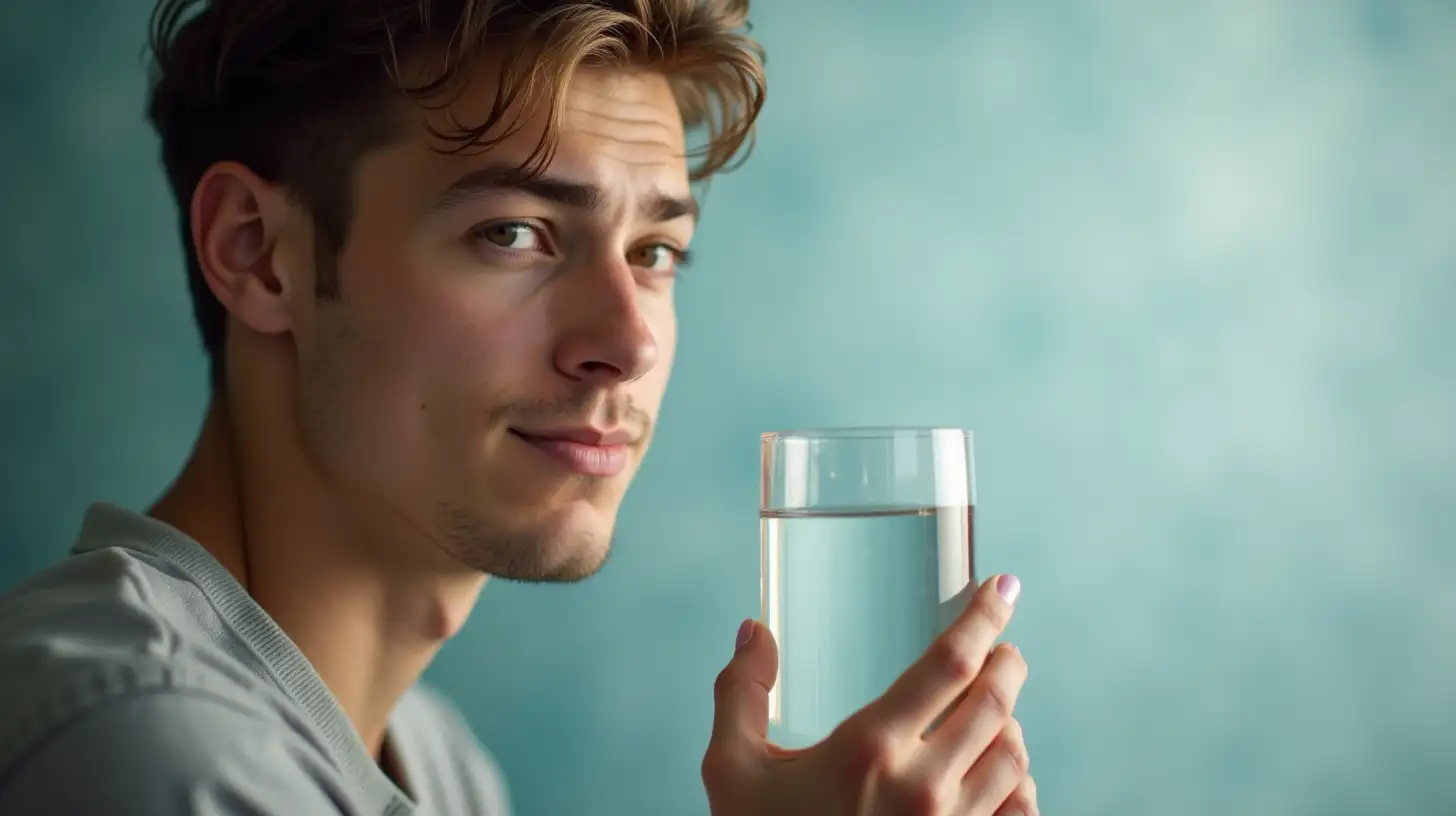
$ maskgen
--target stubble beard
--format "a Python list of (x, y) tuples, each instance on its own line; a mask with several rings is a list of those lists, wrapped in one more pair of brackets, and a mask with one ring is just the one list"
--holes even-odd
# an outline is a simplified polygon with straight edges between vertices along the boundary
[(528, 583), (576, 583), (591, 577), (603, 568), (611, 553), (612, 538), (610, 533), (582, 530), (533, 532), (502, 522), (488, 519), (479, 513), (456, 507), (441, 507), (442, 546), (448, 555), (471, 569), (497, 578)]

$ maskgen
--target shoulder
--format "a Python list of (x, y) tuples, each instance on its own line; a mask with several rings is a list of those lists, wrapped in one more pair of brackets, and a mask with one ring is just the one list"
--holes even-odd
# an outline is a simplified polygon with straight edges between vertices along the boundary
[[(167, 576), (141, 556), (119, 548), (106, 548), (70, 556), (0, 596), (0, 656), (35, 664), (43, 655), (52, 667), (103, 654), (140, 653), (164, 654), (177, 637), (176, 629), (158, 604)], [(57, 648), (62, 641), (68, 648)]]
[(509, 793), (504, 775), (497, 761), (478, 739), (462, 712), (445, 696), (421, 682), (402, 696), (390, 720), (391, 738), (397, 740), (415, 794), (436, 812), (478, 813), (487, 816), (506, 816), (509, 812)]
[(0, 745), (0, 813), (209, 813), (217, 816), (339, 813), (333, 802), (343, 795), (321, 752), (273, 700), (264, 682), (208, 643), (187, 607), (194, 603), (183, 582), (143, 556), (115, 547), (72, 556), (0, 597)]
[(243, 703), (207, 690), (170, 688), (115, 695), (87, 708), (59, 729), (25, 748), (0, 775), (0, 812), (102, 813), (111, 812), (174, 814), (202, 812), (212, 814), (335, 814), (344, 808), (345, 792), (324, 760), (298, 736)]
[(0, 597), (0, 713), (0, 778), (25, 755), (98, 708), (129, 711), (172, 706), (191, 712), (200, 707), (221, 709), (240, 717), (239, 707), (251, 707), (250, 716), (283, 724), (262, 679), (194, 633), (185, 613), (170, 608), (185, 606), (189, 599), (177, 593), (165, 571), (134, 554), (118, 549), (102, 549), (71, 557)]

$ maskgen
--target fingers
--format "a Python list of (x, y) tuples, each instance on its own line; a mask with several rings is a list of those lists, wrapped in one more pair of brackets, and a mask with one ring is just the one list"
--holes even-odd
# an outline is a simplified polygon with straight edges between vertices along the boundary
[(710, 742), (702, 764), (703, 780), (710, 794), (733, 787), (747, 765), (762, 752), (766, 739), (769, 693), (776, 679), (778, 668), (778, 650), (772, 634), (755, 621), (747, 620), (741, 626), (734, 656), (718, 677), (714, 685), (715, 708)]
[(891, 728), (904, 733), (923, 734), (932, 723), (979, 674), (996, 639), (1010, 620), (1013, 605), (1020, 590), (1020, 583), (1013, 575), (1002, 575), (986, 581), (974, 595), (966, 610), (880, 698), (857, 715), (868, 720), (873, 728)]
[(962, 790), (964, 812), (973, 816), (994, 816), (1021, 786), (1024, 779), (1028, 778), (1029, 757), (1019, 723), (1013, 719), (1008, 721), (992, 744), (977, 760), (966, 777)]
[(995, 816), (1039, 816), (1039, 809), (1036, 796), (1036, 787), (1032, 776), (1028, 774), (1023, 778), (1021, 783), (1013, 793), (999, 809), (995, 811)]
[(948, 773), (962, 777), (992, 743), (1011, 719), (1021, 689), (1027, 677), (1027, 664), (1018, 650), (1012, 644), (1002, 643), (993, 650), (990, 658), (962, 700), (943, 723), (925, 738), (930, 748), (929, 754)]

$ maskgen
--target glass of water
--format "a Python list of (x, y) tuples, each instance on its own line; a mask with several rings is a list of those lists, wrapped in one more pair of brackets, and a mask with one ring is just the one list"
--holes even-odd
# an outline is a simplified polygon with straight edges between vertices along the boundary
[(973, 556), (974, 467), (972, 437), (968, 431), (936, 428), (844, 428), (765, 433), (761, 439), (761, 566), (762, 618), (781, 648), (779, 674), (770, 695), (770, 739), (787, 748), (807, 747), (823, 739), (841, 722), (880, 695), (961, 611), (976, 584)]

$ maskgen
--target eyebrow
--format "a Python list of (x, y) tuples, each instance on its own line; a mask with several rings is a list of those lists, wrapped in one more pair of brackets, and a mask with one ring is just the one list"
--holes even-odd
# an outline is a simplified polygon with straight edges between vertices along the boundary
[[(450, 185), (429, 209), (433, 213), (446, 211), (487, 197), (504, 193), (517, 193), (572, 208), (598, 212), (607, 211), (611, 199), (602, 187), (543, 174), (528, 178), (520, 178), (516, 168), (501, 166), (490, 166), (470, 172)], [(687, 216), (697, 222), (700, 212), (699, 204), (693, 196), (678, 197), (653, 191), (640, 202), (641, 210), (650, 220), (660, 223)]]

